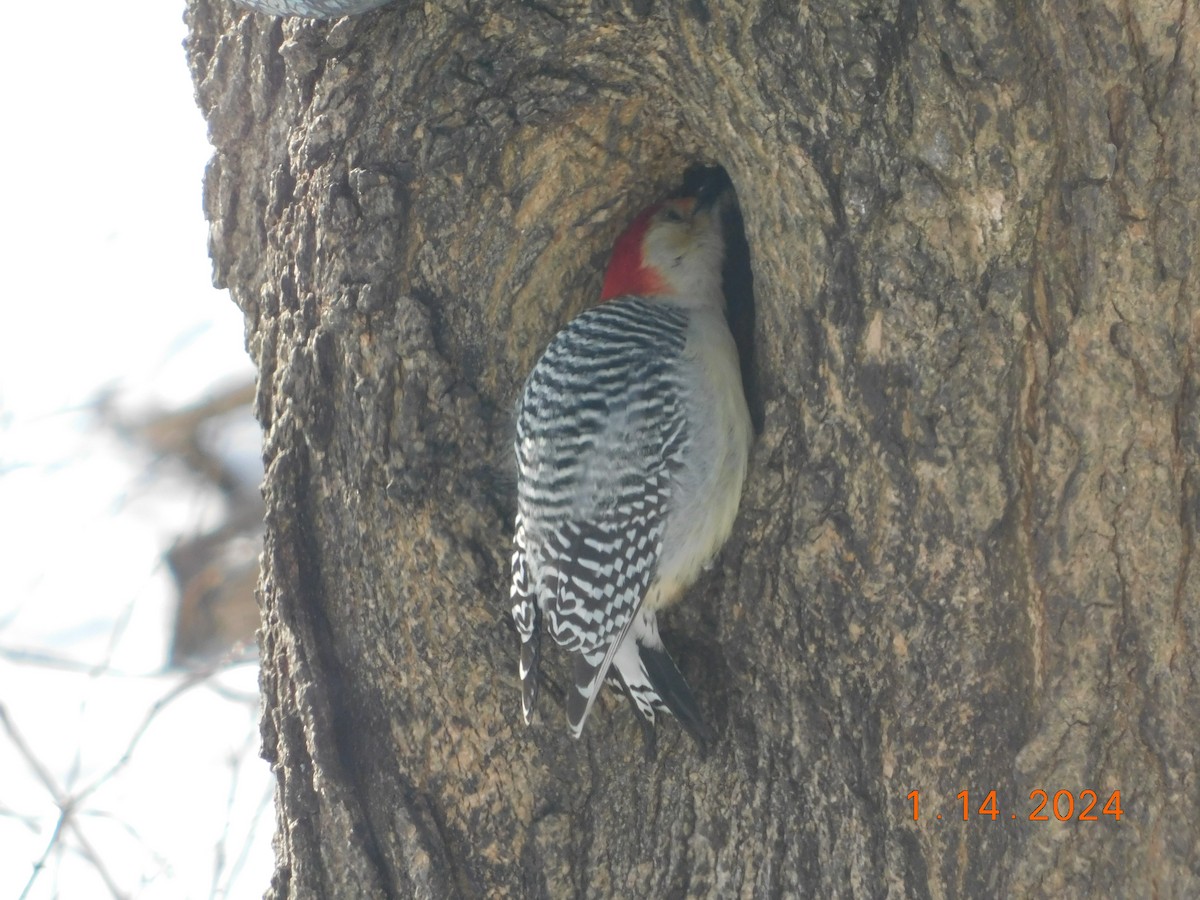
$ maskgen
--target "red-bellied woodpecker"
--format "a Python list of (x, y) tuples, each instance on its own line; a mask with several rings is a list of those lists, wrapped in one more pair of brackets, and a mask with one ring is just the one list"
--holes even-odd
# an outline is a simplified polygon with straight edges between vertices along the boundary
[(521, 640), (520, 671), (524, 719), (531, 720), (537, 698), (542, 617), (555, 641), (574, 656), (574, 677), (565, 699), (570, 729), (578, 737), (605, 678), (623, 688), (641, 717), (651, 748), (656, 711), (668, 710), (701, 742), (706, 732), (692, 694), (660, 640), (656, 613), (678, 598), (727, 540), (736, 517), (752, 437), (736, 347), (727, 325), (721, 275), (724, 250), (720, 206), (733, 200), (724, 184), (709, 184), (692, 197), (666, 200), (641, 212), (616, 242), (598, 306), (581, 314), (553, 339), (527, 379), (517, 409), (518, 509), (513, 553), (512, 612)]

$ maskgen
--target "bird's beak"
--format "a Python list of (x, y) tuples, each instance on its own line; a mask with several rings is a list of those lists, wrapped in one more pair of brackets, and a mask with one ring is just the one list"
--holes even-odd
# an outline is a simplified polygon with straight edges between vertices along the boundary
[(730, 179), (723, 171), (716, 169), (706, 176), (697, 189), (695, 194), (696, 202), (695, 211), (699, 212), (716, 206), (721, 197), (730, 186)]
[(722, 192), (719, 187), (705, 185), (696, 196), (695, 212), (701, 212), (710, 209), (715, 206)]

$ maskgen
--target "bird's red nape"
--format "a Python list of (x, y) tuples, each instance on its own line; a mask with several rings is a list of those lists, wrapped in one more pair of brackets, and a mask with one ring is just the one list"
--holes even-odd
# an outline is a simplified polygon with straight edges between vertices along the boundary
[(643, 241), (652, 217), (664, 204), (659, 203), (644, 210), (636, 217), (616, 241), (605, 276), (600, 301), (627, 295), (645, 296), (663, 293), (668, 289), (668, 285), (657, 270), (644, 264), (643, 253)]

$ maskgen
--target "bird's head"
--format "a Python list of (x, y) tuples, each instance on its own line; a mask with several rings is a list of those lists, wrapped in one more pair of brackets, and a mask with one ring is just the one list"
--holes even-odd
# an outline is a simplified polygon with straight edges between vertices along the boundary
[(631, 295), (652, 298), (661, 298), (688, 305), (724, 304), (721, 289), (721, 270), (724, 252), (718, 201), (722, 195), (715, 192), (702, 192), (699, 196), (670, 199), (649, 207), (639, 214), (616, 241), (603, 285), (601, 301)]

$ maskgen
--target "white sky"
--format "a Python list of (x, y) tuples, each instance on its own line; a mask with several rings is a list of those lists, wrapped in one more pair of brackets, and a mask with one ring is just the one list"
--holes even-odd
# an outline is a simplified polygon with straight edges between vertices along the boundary
[[(0, 153), (5, 182), (0, 244), (5, 279), (0, 294), (0, 707), (62, 791), (76, 791), (118, 763), (155, 701), (178, 689), (182, 676), (160, 674), (167, 652), (172, 588), (160, 555), (177, 535), (201, 530), (218, 511), (213, 499), (134, 453), (98, 427), (86, 405), (105, 389), (129, 415), (186, 405), (212, 387), (250, 378), (240, 315), (225, 293), (212, 290), (201, 201), (202, 170), (210, 153), (186, 66), (182, 0), (135, 0), (113, 6), (85, 0), (14, 4), (5, 11), (5, 51), (0, 57), (5, 134)], [(122, 771), (85, 799), (76, 821), (124, 897), (261, 897), (271, 871), (269, 775), (258, 755), (256, 669), (245, 666), (183, 692), (154, 717)], [(20, 897), (59, 820), (57, 806), (5, 729), (0, 730), (0, 897)], [(100, 897), (111, 895), (75, 833), (69, 833), (27, 896)], [(115, 674), (91, 674), (29, 660), (29, 652), (110, 668)], [(263, 826), (246, 848), (247, 860), (232, 885), (226, 883), (257, 813)]]

